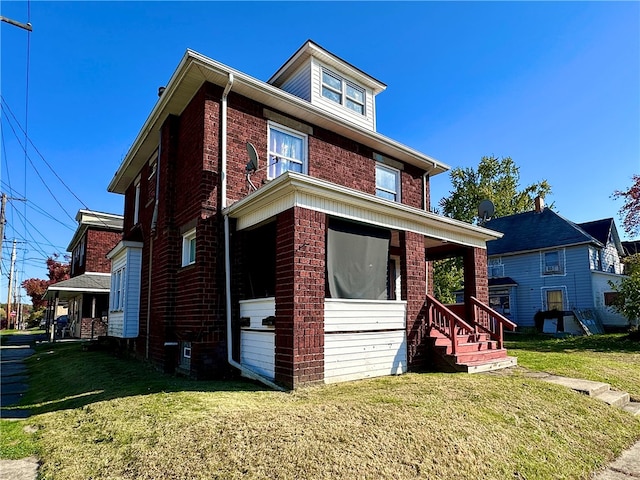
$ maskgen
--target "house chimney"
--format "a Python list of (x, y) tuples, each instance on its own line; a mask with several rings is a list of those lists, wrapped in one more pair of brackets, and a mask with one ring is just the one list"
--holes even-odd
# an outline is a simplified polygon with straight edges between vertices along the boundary
[(542, 213), (545, 207), (544, 201), (543, 197), (539, 196), (537, 196), (534, 201), (535, 203), (535, 212), (538, 213)]

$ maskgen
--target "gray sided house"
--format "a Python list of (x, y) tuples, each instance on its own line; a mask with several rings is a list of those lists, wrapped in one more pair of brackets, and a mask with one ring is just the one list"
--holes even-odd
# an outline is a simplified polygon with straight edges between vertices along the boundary
[(576, 224), (539, 204), (535, 211), (497, 218), (486, 223), (485, 227), (504, 233), (503, 238), (487, 242), (490, 305), (521, 327), (536, 327), (535, 317), (537, 313), (554, 311), (565, 312), (564, 323), (573, 322), (564, 326), (558, 321), (558, 331), (570, 331), (578, 326), (570, 317), (573, 310), (591, 310), (606, 328), (614, 329), (626, 326), (627, 321), (610, 307), (614, 294), (608, 281), (618, 282), (623, 276), (622, 258), (624, 251), (614, 222), (611, 218), (580, 224)]

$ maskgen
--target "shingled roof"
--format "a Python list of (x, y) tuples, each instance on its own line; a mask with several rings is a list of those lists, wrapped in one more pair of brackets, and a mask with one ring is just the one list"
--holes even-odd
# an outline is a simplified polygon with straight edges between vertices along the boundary
[(592, 244), (603, 246), (601, 242), (574, 223), (564, 218), (548, 208), (546, 208), (541, 212), (532, 211), (493, 219), (483, 225), (487, 228), (504, 233), (504, 236), (500, 239), (487, 242), (487, 255), (497, 255), (579, 244)]

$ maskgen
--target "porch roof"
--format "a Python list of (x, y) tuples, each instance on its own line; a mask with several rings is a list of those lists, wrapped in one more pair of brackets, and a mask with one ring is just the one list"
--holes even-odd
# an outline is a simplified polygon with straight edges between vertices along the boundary
[(85, 293), (105, 294), (109, 294), (110, 290), (110, 281), (111, 275), (104, 273), (87, 273), (50, 285), (45, 292), (44, 299), (54, 299), (57, 293), (59, 299), (67, 299), (74, 296)]
[[(456, 220), (402, 204), (384, 199), (309, 176), (292, 172), (287, 172), (225, 209), (223, 213), (237, 220), (237, 229), (242, 230), (264, 222), (278, 214), (296, 206), (325, 213), (332, 216), (365, 223), (395, 230), (415, 232), (443, 243), (485, 248), (487, 241), (502, 238), (502, 233)], [(434, 245), (433, 241), (429, 241), (425, 237), (425, 245)]]

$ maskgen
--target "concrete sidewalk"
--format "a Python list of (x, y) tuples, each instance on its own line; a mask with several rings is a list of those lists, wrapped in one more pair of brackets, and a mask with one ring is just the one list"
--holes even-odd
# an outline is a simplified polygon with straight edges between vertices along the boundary
[[(17, 420), (27, 418), (30, 414), (28, 410), (20, 408), (10, 408), (19, 404), (22, 397), (28, 388), (28, 380), (27, 371), (24, 360), (33, 354), (35, 342), (45, 340), (45, 336), (41, 334), (16, 334), (7, 337), (0, 347), (0, 418), (7, 420)], [(34, 457), (29, 457), (21, 460), (0, 460), (0, 480), (33, 480), (37, 479), (38, 459)]]
[(635, 445), (625, 451), (603, 471), (597, 474), (594, 478), (594, 480), (635, 480), (640, 479), (640, 442), (637, 442)]

